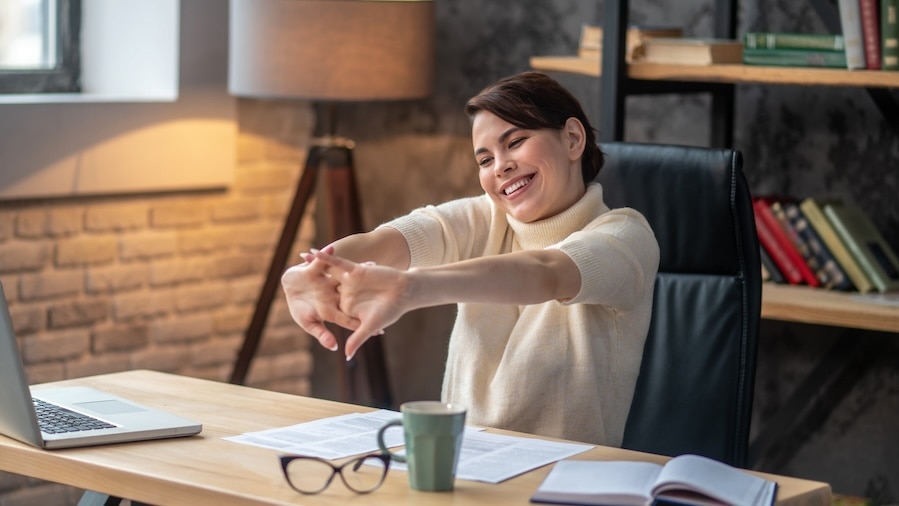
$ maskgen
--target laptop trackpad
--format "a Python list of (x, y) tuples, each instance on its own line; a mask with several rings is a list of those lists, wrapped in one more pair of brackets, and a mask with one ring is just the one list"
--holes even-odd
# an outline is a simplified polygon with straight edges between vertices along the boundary
[(92, 401), (88, 402), (74, 403), (75, 405), (87, 410), (100, 414), (104, 414), (109, 415), (129, 413), (133, 412), (146, 411), (143, 408), (127, 403), (115, 400), (104, 400), (102, 401)]

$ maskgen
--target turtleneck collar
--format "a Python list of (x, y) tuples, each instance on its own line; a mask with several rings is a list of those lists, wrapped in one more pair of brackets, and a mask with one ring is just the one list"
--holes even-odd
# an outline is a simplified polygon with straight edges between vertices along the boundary
[(534, 222), (526, 223), (516, 220), (513, 216), (506, 215), (507, 221), (517, 237), (520, 245), (524, 249), (542, 249), (559, 242), (574, 232), (582, 229), (598, 216), (609, 210), (603, 199), (602, 187), (597, 183), (589, 183), (587, 187), (584, 196), (568, 209), (552, 217)]

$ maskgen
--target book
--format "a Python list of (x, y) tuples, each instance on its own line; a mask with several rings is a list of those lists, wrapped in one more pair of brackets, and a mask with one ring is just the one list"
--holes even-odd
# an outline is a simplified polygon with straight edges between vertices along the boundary
[(880, 51), (881, 40), (879, 32), (879, 23), (878, 0), (858, 0), (859, 3), (863, 42), (863, 46), (865, 54), (866, 66), (867, 70), (878, 70), (881, 68)]
[(747, 32), (744, 36), (744, 49), (813, 49), (817, 50), (841, 52), (845, 51), (845, 41), (843, 35), (775, 32)]
[(896, 18), (899, 14), (899, 0), (880, 0), (881, 4), (881, 66), (882, 70), (899, 70), (899, 19)]
[(865, 213), (855, 206), (836, 201), (824, 203), (823, 210), (825, 215), (854, 258), (860, 266), (878, 292), (899, 291), (899, 260), (893, 250), (870, 220)]
[(653, 63), (688, 65), (735, 64), (741, 63), (743, 52), (743, 42), (727, 39), (701, 38), (689, 38), (685, 37), (673, 38), (656, 37), (644, 40), (641, 49), (634, 56), (634, 61), (641, 61)]
[(770, 281), (781, 284), (787, 283), (787, 281), (764, 247), (760, 246), (760, 256), (763, 272), (762, 277), (763, 281)]
[(531, 502), (540, 503), (598, 505), (645, 505), (667, 501), (684, 505), (707, 504), (732, 504), (746, 506), (768, 506), (774, 504), (778, 483), (703, 456), (686, 454), (671, 459), (664, 466), (650, 462), (624, 461), (563, 460), (556, 463), (531, 498)]
[(860, 69), (865, 68), (864, 50), (862, 36), (861, 24), (858, 0), (838, 0), (838, 7), (842, 34), (844, 38), (844, 42), (848, 69)]
[[(625, 39), (626, 52), (625, 57), (627, 62), (632, 61), (634, 53), (638, 51), (644, 40), (655, 37), (665, 37), (669, 38), (680, 37), (684, 34), (682, 28), (673, 26), (658, 26), (634, 25), (627, 28)], [(603, 31), (602, 26), (583, 24), (581, 31), (578, 52), (578, 57), (601, 59)]]
[(782, 203), (784, 215), (796, 235), (795, 240), (802, 244), (803, 253), (810, 267), (815, 273), (825, 288), (843, 291), (852, 290), (853, 284), (842, 267), (824, 243), (810, 223), (797, 202), (790, 202)]
[(821, 202), (817, 199), (809, 197), (802, 200), (799, 205), (804, 215), (815, 231), (850, 279), (856, 290), (862, 293), (871, 291), (874, 287), (869, 280), (837, 234), (824, 214)]
[(820, 281), (809, 268), (791, 240), (786, 234), (770, 207), (769, 199), (756, 198), (752, 203), (756, 221), (756, 226), (760, 242), (767, 250), (790, 284), (807, 284), (814, 287), (820, 286)]
[(847, 68), (846, 51), (839, 52), (810, 49), (744, 49), (743, 53), (742, 62), (747, 65), (786, 66), (812, 67)]

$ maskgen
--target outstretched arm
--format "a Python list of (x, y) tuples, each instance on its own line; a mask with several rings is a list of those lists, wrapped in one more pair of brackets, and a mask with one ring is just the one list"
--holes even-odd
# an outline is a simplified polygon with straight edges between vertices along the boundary
[[(303, 253), (302, 257), (304, 262), (287, 269), (280, 280), (287, 300), (289, 312), (296, 323), (325, 347), (331, 350), (336, 350), (338, 345), (335, 336), (325, 327), (325, 322), (331, 322), (354, 331), (358, 326), (359, 322), (341, 311), (338, 306), (339, 296), (337, 289), (338, 282), (331, 276), (329, 264), (316, 259), (312, 253)], [(404, 237), (396, 230), (389, 228), (382, 228), (371, 232), (348, 236), (325, 247), (323, 251), (336, 254), (360, 262), (375, 262), (404, 270), (409, 264), (409, 250)]]
[(316, 254), (314, 260), (329, 264), (331, 274), (338, 283), (339, 310), (359, 323), (347, 342), (346, 354), (349, 359), (368, 338), (396, 321), (405, 313), (418, 308), (463, 302), (525, 305), (572, 298), (580, 291), (580, 273), (575, 263), (567, 254), (555, 249), (544, 249), (518, 252), (477, 258), (440, 266), (403, 270), (377, 264), (359, 263), (323, 251)]

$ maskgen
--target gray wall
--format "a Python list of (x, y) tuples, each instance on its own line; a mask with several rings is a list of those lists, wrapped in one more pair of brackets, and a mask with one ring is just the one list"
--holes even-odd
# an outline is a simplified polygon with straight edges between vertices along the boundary
[[(345, 105), (340, 110), (341, 133), (357, 140), (357, 164), (367, 227), (423, 204), (479, 193), (469, 138), (469, 124), (460, 109), (468, 97), (499, 77), (527, 69), (530, 55), (574, 54), (581, 22), (599, 23), (602, 2), (578, 0), (528, 0), (513, 2), (438, 0), (437, 91), (430, 100), (406, 104)], [(899, 204), (896, 199), (899, 159), (899, 132), (888, 130), (881, 115), (863, 89), (743, 85), (738, 87), (735, 147), (744, 152), (746, 172), (755, 193), (787, 193), (799, 196), (837, 196), (856, 203), (868, 212), (895, 248), (899, 250)], [(894, 335), (859, 333), (857, 337), (880, 345), (844, 398), (834, 407), (824, 406), (811, 426), (789, 438), (796, 445), (796, 453), (764, 463), (763, 470), (830, 482), (838, 493), (870, 496), (880, 502), (899, 502), (899, 436), (893, 428), (899, 420), (899, 351)], [(844, 330), (765, 321), (762, 331), (754, 430), (764, 428), (803, 377)], [(408, 316), (390, 330), (386, 340), (398, 400), (437, 397), (447, 334), (453, 315), (452, 308), (438, 308)], [(626, 140), (703, 145), (708, 137), (708, 100), (700, 95), (629, 98)], [(739, 11), (739, 34), (752, 30), (824, 32), (823, 27), (805, 2), (745, 0)], [(632, 23), (684, 25), (687, 35), (710, 36), (712, 31), (713, 1), (632, 1)], [(556, 75), (580, 96), (594, 119), (598, 114), (598, 82), (590, 78)]]

